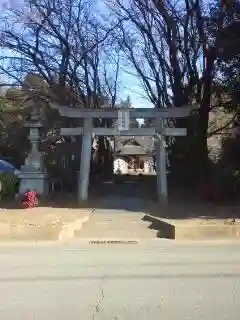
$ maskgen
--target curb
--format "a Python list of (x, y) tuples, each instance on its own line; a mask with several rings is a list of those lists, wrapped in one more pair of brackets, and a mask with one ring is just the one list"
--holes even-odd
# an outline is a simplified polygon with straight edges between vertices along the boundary
[(64, 225), (58, 236), (58, 241), (66, 241), (71, 239), (74, 238), (75, 234), (76, 231), (82, 228), (83, 224), (89, 220), (89, 216), (85, 216), (85, 217), (74, 222)]
[(203, 224), (192, 221), (189, 224), (189, 219), (185, 224), (178, 221), (170, 220), (163, 218), (153, 216), (149, 214), (145, 214), (143, 218), (144, 222), (145, 221), (151, 222), (150, 228), (158, 231), (157, 237), (162, 238), (177, 240), (214, 240), (221, 239), (225, 240), (230, 239), (240, 240), (240, 223), (235, 224), (201, 223)]
[(21, 242), (55, 241), (54, 242), (69, 240), (75, 236), (75, 231), (82, 228), (83, 223), (89, 220), (91, 212), (86, 210), (84, 215), (80, 218), (74, 221), (68, 221), (56, 222), (43, 224), (37, 223), (32, 223), (28, 221), (23, 223), (10, 223), (0, 222), (0, 243), (20, 241)]

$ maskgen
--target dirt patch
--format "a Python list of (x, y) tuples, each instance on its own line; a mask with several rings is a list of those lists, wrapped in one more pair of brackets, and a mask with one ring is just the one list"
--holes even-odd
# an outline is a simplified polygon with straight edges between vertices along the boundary
[(167, 204), (151, 201), (148, 206), (148, 210), (151, 215), (165, 219), (184, 221), (190, 220), (187, 222), (190, 223), (194, 220), (197, 223), (201, 224), (206, 223), (210, 223), (215, 224), (219, 219), (222, 222), (228, 223), (235, 222), (239, 221), (240, 215), (240, 205), (217, 205), (205, 203), (195, 202), (191, 200), (187, 202), (170, 202)]

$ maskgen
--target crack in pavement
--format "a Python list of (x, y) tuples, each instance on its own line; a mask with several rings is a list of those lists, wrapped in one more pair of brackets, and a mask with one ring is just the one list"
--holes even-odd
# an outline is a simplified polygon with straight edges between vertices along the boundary
[(93, 314), (92, 316), (92, 320), (95, 320), (96, 319), (96, 315), (102, 310), (103, 310), (101, 305), (105, 297), (104, 292), (104, 286), (103, 288), (104, 282), (104, 278), (103, 276), (102, 281), (100, 287), (100, 296), (95, 305), (94, 306)]

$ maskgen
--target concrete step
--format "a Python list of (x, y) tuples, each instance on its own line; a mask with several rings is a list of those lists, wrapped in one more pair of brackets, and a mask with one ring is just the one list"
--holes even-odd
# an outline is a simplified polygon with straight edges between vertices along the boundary
[(157, 232), (156, 230), (152, 230), (148, 228), (151, 223), (146, 221), (143, 221), (144, 213), (135, 213), (118, 211), (109, 213), (108, 211), (101, 209), (92, 214), (88, 222), (84, 224), (82, 229), (75, 232), (75, 236), (79, 238), (85, 238), (116, 239), (123, 238), (132, 239), (147, 238), (149, 239), (156, 238)]

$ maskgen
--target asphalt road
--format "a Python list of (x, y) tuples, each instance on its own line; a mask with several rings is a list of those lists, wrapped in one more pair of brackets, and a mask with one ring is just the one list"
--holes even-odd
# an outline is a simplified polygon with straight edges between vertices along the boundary
[(172, 320), (213, 320), (236, 320), (240, 318), (240, 245), (228, 244), (195, 244), (191, 243), (183, 244), (160, 240), (153, 243), (126, 245), (73, 244), (65, 245), (10, 245), (0, 246), (0, 319), (7, 320), (20, 319), (29, 320), (36, 319), (47, 320), (51, 319), (62, 320), (96, 320), (100, 319), (129, 320), (153, 320), (157, 319)]

